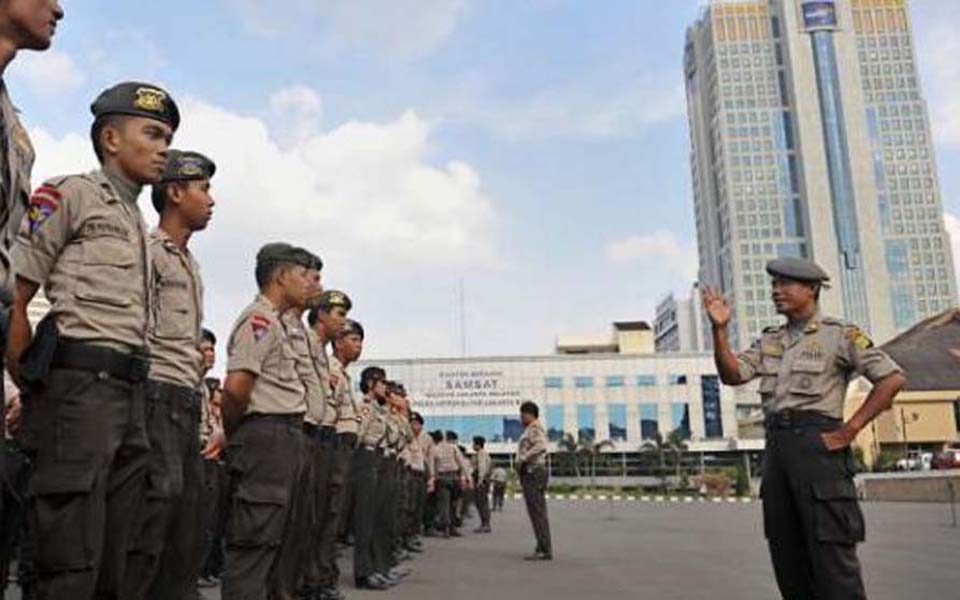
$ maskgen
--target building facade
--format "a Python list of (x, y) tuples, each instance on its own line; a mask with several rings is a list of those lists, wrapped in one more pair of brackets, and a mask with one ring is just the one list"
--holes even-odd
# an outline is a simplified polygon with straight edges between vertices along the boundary
[(719, 286), (735, 305), (732, 340), (741, 347), (778, 319), (769, 300), (765, 263), (778, 256), (800, 256), (814, 259), (829, 272), (834, 285), (823, 294), (824, 311), (858, 322), (881, 341), (956, 303), (956, 285), (950, 248), (945, 230), (926, 102), (919, 84), (907, 0), (713, 0), (687, 32), (684, 61), (691, 143), (691, 166), (702, 283)]
[(659, 353), (666, 352), (701, 352), (706, 349), (703, 340), (703, 328), (700, 323), (701, 315), (699, 292), (699, 287), (694, 285), (688, 298), (679, 300), (672, 292), (656, 305), (656, 315), (653, 326), (655, 351)]
[(521, 402), (535, 401), (554, 450), (566, 434), (585, 441), (611, 440), (614, 452), (638, 452), (643, 443), (677, 431), (687, 440), (689, 451), (720, 452), (762, 449), (763, 439), (740, 439), (738, 420), (759, 410), (759, 398), (754, 391), (734, 389), (720, 385), (711, 356), (703, 353), (647, 354), (600, 354), (446, 359), (369, 360), (357, 367), (356, 372), (373, 363), (386, 369), (389, 378), (404, 383), (413, 401), (413, 408), (424, 416), (427, 430), (455, 430), (466, 445), (474, 434), (485, 436), (493, 453), (513, 453), (522, 430), (518, 413)]

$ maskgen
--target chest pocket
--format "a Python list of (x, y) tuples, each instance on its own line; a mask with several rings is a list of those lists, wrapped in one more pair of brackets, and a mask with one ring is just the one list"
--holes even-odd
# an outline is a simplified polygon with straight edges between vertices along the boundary
[(761, 357), (760, 367), (758, 371), (760, 378), (759, 392), (762, 394), (774, 394), (776, 386), (778, 374), (782, 363), (782, 355), (777, 355), (763, 354)]
[(128, 239), (112, 236), (102, 235), (85, 239), (81, 242), (82, 246), (82, 265), (76, 278), (77, 283), (75, 294), (76, 298), (82, 301), (124, 307), (130, 306), (134, 302), (135, 296), (142, 285), (141, 276), (134, 267), (136, 263), (135, 253), (137, 249)]
[(826, 360), (797, 360), (791, 367), (789, 384), (787, 390), (791, 394), (806, 396), (819, 396), (823, 394), (825, 389), (825, 382)]
[(297, 353), (290, 343), (282, 343), (280, 352), (277, 356), (277, 365), (279, 378), (287, 382), (300, 380), (300, 376), (297, 370)]
[(171, 339), (188, 339), (196, 336), (196, 316), (193, 309), (193, 295), (190, 282), (185, 277), (172, 277), (161, 272), (158, 276), (156, 298), (157, 305), (155, 318), (156, 322), (155, 332), (157, 337)]

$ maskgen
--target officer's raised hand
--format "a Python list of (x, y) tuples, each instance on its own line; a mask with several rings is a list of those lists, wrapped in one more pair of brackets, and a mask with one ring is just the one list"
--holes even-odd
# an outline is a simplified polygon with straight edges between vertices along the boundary
[(731, 319), (732, 311), (721, 293), (716, 288), (705, 286), (702, 291), (703, 306), (714, 327), (722, 328), (727, 326)]

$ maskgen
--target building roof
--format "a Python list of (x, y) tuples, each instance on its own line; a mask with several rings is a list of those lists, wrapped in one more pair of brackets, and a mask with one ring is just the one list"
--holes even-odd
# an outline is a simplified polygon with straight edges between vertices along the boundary
[(616, 331), (646, 331), (652, 329), (648, 322), (644, 321), (621, 321), (612, 323)]
[(881, 347), (905, 370), (908, 381), (905, 389), (911, 391), (960, 390), (960, 309), (954, 308), (919, 323)]

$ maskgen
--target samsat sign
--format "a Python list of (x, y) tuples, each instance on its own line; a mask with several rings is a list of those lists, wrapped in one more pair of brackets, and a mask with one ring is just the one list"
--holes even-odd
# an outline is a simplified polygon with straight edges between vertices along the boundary
[(519, 387), (505, 379), (503, 371), (465, 369), (463, 370), (442, 370), (437, 372), (435, 381), (425, 389), (413, 390), (415, 406), (418, 410), (422, 409), (426, 412), (463, 412), (489, 414), (514, 414), (523, 400)]
[(837, 20), (836, 7), (833, 0), (804, 0), (801, 5), (804, 26), (807, 30), (828, 29), (834, 29), (837, 25)]

